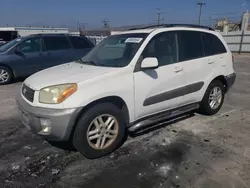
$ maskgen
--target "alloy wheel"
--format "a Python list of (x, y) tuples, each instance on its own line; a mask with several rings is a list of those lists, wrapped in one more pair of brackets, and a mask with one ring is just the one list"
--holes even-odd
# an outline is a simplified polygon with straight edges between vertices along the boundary
[(222, 101), (222, 91), (220, 87), (214, 87), (211, 91), (209, 97), (209, 104), (212, 109), (217, 109), (220, 105)]
[(0, 69), (0, 83), (4, 83), (8, 81), (9, 77), (9, 73), (5, 70), (4, 69)]
[(87, 133), (87, 139), (89, 144), (92, 148), (97, 149), (99, 150), (108, 148), (115, 140), (117, 138), (118, 132), (119, 127), (117, 119), (114, 116), (106, 114), (104, 114), (95, 118), (91, 123), (88, 128)]

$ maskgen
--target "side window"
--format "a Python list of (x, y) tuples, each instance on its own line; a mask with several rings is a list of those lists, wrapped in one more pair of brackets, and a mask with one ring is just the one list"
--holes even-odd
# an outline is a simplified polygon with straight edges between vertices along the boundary
[(144, 57), (142, 58), (151, 57), (155, 57), (158, 59), (159, 65), (160, 66), (162, 66), (175, 63), (177, 62), (177, 43), (176, 32), (164, 32), (166, 33), (161, 33), (153, 37), (148, 44), (144, 50), (142, 56)]
[(179, 55), (180, 61), (185, 61), (199, 58), (204, 57), (204, 53), (202, 39), (202, 34), (201, 32), (193, 31), (179, 31), (178, 33), (179, 51)]
[(24, 53), (28, 53), (37, 52), (41, 51), (41, 42), (40, 38), (30, 38), (32, 39), (28, 39), (19, 44), (18, 49), (20, 52)]
[(43, 37), (45, 51), (49, 51), (60, 50), (70, 49), (71, 47), (68, 40), (65, 36), (52, 37), (46, 36), (47, 37)]
[(80, 49), (91, 48), (90, 44), (88, 43), (89, 42), (84, 39), (85, 38), (77, 37), (70, 37), (71, 42), (74, 48), (76, 49)]
[(219, 54), (226, 53), (227, 51), (225, 47), (218, 37), (212, 34), (206, 33), (204, 33), (203, 36), (203, 41), (205, 53), (206, 56), (218, 55)]

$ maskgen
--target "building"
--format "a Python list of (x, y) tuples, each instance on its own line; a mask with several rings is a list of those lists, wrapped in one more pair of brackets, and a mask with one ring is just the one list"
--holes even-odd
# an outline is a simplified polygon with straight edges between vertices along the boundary
[(80, 31), (71, 31), (70, 30), (69, 35), (74, 36), (80, 36)]
[(27, 36), (33, 34), (44, 34), (48, 33), (53, 34), (67, 34), (69, 33), (69, 29), (67, 28), (61, 28), (45, 27), (15, 27), (15, 28), (18, 32), (19, 36)]

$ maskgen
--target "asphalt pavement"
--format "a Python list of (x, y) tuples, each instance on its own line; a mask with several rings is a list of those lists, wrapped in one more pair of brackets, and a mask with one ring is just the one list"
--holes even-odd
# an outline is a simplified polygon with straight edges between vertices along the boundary
[(97, 188), (101, 187), (116, 188), (159, 188), (163, 187), (170, 188), (246, 188), (250, 187), (250, 82), (250, 56), (236, 56), (235, 69), (237, 76), (236, 83), (226, 97), (224, 106), (217, 115), (208, 117), (197, 114), (191, 114), (170, 122), (160, 124), (151, 129), (129, 138), (125, 144), (111, 155), (95, 160), (87, 159), (77, 152), (65, 150), (52, 146), (39, 137), (30, 133), (20, 122), (15, 102), (15, 96), (21, 87), (21, 81), (5, 86), (0, 86), (0, 187), (34, 187)]

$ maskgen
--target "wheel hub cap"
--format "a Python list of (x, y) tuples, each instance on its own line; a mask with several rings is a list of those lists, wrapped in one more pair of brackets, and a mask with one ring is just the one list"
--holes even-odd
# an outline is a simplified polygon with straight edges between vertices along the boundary
[(209, 104), (212, 109), (217, 109), (220, 105), (222, 101), (222, 91), (220, 87), (214, 87), (210, 93), (209, 98)]
[(111, 116), (113, 115), (104, 114), (97, 117), (92, 121), (88, 128), (87, 135), (87, 139), (90, 146), (95, 149), (105, 149), (111, 145), (115, 140), (118, 134), (118, 128), (119, 130), (118, 122), (115, 117)]
[(9, 77), (9, 76), (8, 72), (2, 69), (0, 69), (0, 83), (3, 83), (7, 81)]

